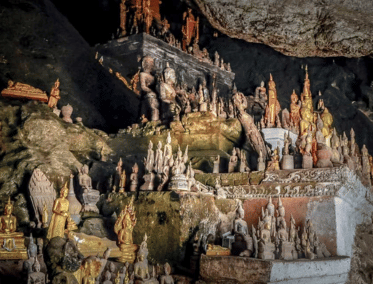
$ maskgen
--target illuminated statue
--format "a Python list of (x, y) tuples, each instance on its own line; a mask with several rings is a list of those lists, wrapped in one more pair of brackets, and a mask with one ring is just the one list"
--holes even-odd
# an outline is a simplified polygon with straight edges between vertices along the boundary
[(322, 113), (321, 118), (323, 122), (324, 125), (322, 129), (322, 132), (325, 138), (331, 135), (332, 135), (332, 128), (333, 118), (328, 109), (329, 108), (324, 107), (324, 112)]
[(188, 46), (191, 44), (193, 38), (195, 38), (199, 41), (199, 18), (198, 16), (196, 20), (192, 13), (192, 9), (188, 7), (188, 11), (183, 14), (184, 25), (182, 27), (183, 40), (182, 41), (182, 48), (185, 52), (186, 51)]
[(70, 217), (69, 208), (69, 202), (66, 198), (68, 194), (67, 181), (64, 186), (60, 192), (60, 197), (55, 200), (52, 212), (53, 213), (48, 230), (47, 239), (51, 239), (58, 236), (63, 238), (65, 234), (65, 229), (66, 223), (70, 223), (68, 225), (72, 227), (74, 222)]
[(299, 133), (300, 121), (300, 102), (299, 102), (297, 94), (296, 95), (295, 90), (293, 90), (293, 92), (291, 96), (290, 115), (290, 120), (292, 124)]
[(270, 80), (268, 84), (268, 103), (266, 107), (265, 116), (265, 120), (267, 127), (271, 127), (275, 126), (276, 120), (276, 119), (281, 108), (277, 98), (277, 94), (275, 82), (273, 80), (272, 74), (270, 74)]
[(126, 6), (126, 0), (121, 0), (120, 7), (120, 20), (121, 36), (125, 36), (126, 34), (126, 28), (127, 12), (129, 11)]
[(52, 89), (51, 90), (50, 96), (48, 101), (48, 105), (50, 108), (54, 108), (56, 107), (58, 102), (60, 98), (60, 92), (59, 88), (60, 84), (59, 79), (57, 79)]
[(168, 120), (172, 119), (175, 113), (176, 107), (176, 103), (175, 99), (176, 95), (175, 87), (176, 83), (176, 77), (175, 70), (169, 66), (168, 61), (167, 63), (163, 73), (164, 77), (164, 81), (160, 83), (159, 89), (160, 97), (160, 98), (162, 102), (162, 115), (163, 119)]
[(122, 253), (122, 257), (119, 257), (118, 261), (124, 263), (127, 261), (130, 263), (133, 263), (135, 259), (135, 252), (137, 248), (137, 245), (133, 244), (133, 235), (132, 237), (134, 227), (137, 221), (136, 216), (133, 205), (134, 199), (133, 195), (128, 205), (126, 205), (119, 215), (114, 227), (114, 232), (118, 235), (118, 239), (117, 243)]

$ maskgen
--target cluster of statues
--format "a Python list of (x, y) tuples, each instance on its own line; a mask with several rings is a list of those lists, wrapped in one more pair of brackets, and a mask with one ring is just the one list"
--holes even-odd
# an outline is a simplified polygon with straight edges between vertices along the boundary
[(218, 91), (216, 83), (216, 75), (213, 76), (212, 88), (211, 93), (207, 85), (206, 79), (202, 79), (197, 90), (194, 87), (190, 90), (187, 89), (187, 85), (183, 83), (177, 86), (175, 70), (166, 63), (166, 67), (161, 74), (153, 75), (154, 71), (154, 59), (149, 56), (145, 56), (142, 61), (142, 70), (139, 76), (141, 94), (143, 99), (141, 113), (140, 115), (144, 115), (148, 121), (162, 121), (166, 122), (175, 121), (180, 121), (180, 116), (193, 112), (204, 112), (209, 111), (219, 118), (232, 118), (237, 117), (237, 104), (242, 104), (247, 107), (247, 103), (243, 94), (237, 91), (235, 85), (232, 91), (232, 99), (226, 100), (218, 96)]
[[(162, 141), (159, 141), (155, 152), (153, 149), (153, 144), (150, 140), (148, 149), (147, 156), (144, 160), (144, 164), (146, 172), (144, 176), (145, 183), (140, 188), (140, 190), (152, 190), (157, 189), (157, 191), (162, 191), (165, 187), (166, 184), (174, 179), (180, 179), (180, 182), (183, 182), (184, 186), (179, 189), (184, 190), (190, 190), (195, 185), (194, 172), (190, 164), (187, 166), (188, 156), (188, 146), (183, 153), (179, 147), (177, 152), (174, 156), (172, 150), (170, 131), (167, 137), (166, 143), (163, 148)], [(172, 189), (169, 185), (168, 189)]]
[(240, 150), (239, 148), (233, 148), (232, 153), (232, 155), (230, 157), (228, 167), (228, 173), (239, 172), (243, 173), (246, 172), (250, 172), (250, 169), (247, 162), (246, 153), (244, 150)]
[(234, 240), (229, 242), (225, 242), (226, 246), (230, 246), (233, 255), (237, 255), (269, 260), (274, 259), (292, 260), (303, 258), (311, 259), (327, 257), (331, 256), (324, 244), (320, 242), (314, 229), (311, 221), (307, 220), (302, 231), (296, 227), (296, 223), (292, 215), (290, 219), (290, 228), (287, 227), (285, 215), (285, 209), (280, 198), (278, 202), (278, 209), (276, 210), (270, 196), (269, 202), (266, 209), (262, 208), (262, 212), (257, 227), (252, 226), (250, 233), (246, 221), (243, 220), (244, 216), (244, 212), (242, 205), (238, 207), (235, 221), (233, 227), (233, 234), (234, 238), (229, 234), (225, 234), (225, 238), (230, 238)]

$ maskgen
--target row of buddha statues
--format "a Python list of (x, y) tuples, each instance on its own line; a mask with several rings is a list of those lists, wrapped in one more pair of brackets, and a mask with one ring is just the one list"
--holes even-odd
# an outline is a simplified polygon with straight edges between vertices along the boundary
[(161, 74), (153, 75), (155, 66), (153, 57), (145, 56), (142, 61), (142, 70), (139, 75), (140, 87), (142, 99), (142, 104), (141, 113), (148, 121), (162, 121), (166, 122), (175, 121), (180, 121), (180, 116), (193, 112), (204, 112), (209, 111), (218, 117), (224, 118), (231, 117), (235, 117), (236, 101), (245, 103), (243, 94), (237, 91), (237, 88), (233, 88), (232, 99), (227, 101), (222, 98), (218, 98), (218, 92), (215, 74), (213, 78), (211, 94), (207, 86), (206, 79), (202, 79), (199, 85), (198, 92), (193, 86), (192, 90), (188, 90), (186, 84), (177, 85), (175, 70), (166, 63), (166, 67)]
[(228, 248), (232, 255), (251, 257), (270, 260), (275, 259), (291, 260), (303, 258), (311, 259), (327, 257), (331, 256), (325, 245), (319, 239), (313, 226), (312, 221), (308, 219), (302, 229), (296, 227), (296, 223), (292, 215), (290, 219), (290, 227), (287, 226), (285, 213), (285, 209), (280, 198), (278, 202), (278, 209), (276, 210), (270, 196), (269, 202), (266, 209), (262, 207), (262, 211), (256, 229), (253, 224), (250, 231), (244, 216), (244, 211), (240, 202), (237, 209), (236, 218), (233, 224), (233, 230), (223, 235), (223, 250)]
[[(214, 61), (212, 61), (206, 48), (200, 49), (199, 44), (199, 18), (194, 16), (191, 8), (188, 8), (186, 12), (183, 13), (182, 39), (181, 41), (177, 40), (170, 30), (170, 24), (165, 17), (162, 21), (159, 12), (159, 0), (137, 0), (135, 1), (121, 0), (120, 7), (120, 29), (118, 29), (118, 36), (121, 37), (142, 32), (149, 34), (166, 42), (170, 45), (190, 54), (194, 56), (202, 62), (213, 64), (223, 70), (230, 72), (232, 71), (229, 63), (224, 63), (224, 61), (216, 51)], [(125, 2), (131, 2), (128, 6)]]

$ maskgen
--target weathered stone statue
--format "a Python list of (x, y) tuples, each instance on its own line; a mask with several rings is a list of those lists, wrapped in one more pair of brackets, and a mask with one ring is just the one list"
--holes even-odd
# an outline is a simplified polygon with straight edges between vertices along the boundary
[(142, 72), (140, 72), (140, 82), (141, 92), (143, 97), (143, 101), (142, 112), (145, 113), (147, 118), (152, 121), (159, 121), (159, 104), (156, 93), (152, 89), (155, 83), (155, 79), (152, 73), (154, 69), (154, 59), (149, 56), (145, 56), (142, 61)]
[(117, 192), (122, 193), (126, 192), (125, 191), (126, 179), (126, 174), (125, 170), (123, 170), (120, 176), (119, 189), (120, 190)]
[(286, 169), (294, 169), (294, 156), (290, 155), (289, 148), (291, 144), (291, 139), (288, 132), (287, 131), (284, 135), (284, 146), (282, 159), (281, 164), (281, 168), (285, 170)]
[[(141, 284), (157, 284), (159, 283), (155, 278), (150, 276), (149, 271), (147, 258), (148, 252), (148, 250), (146, 246), (142, 244), (137, 254), (137, 261), (134, 265), (134, 273), (136, 281), (134, 282)], [(146, 243), (146, 236), (145, 234), (144, 242)]]
[[(37, 226), (39, 229), (42, 225), (42, 218), (45, 213), (44, 208), (44, 204), (46, 207), (46, 211), (48, 216), (52, 216), (52, 209), (54, 201), (56, 198), (56, 192), (52, 184), (46, 176), (40, 169), (36, 168), (33, 172), (29, 184), (29, 188), (30, 196), (37, 221)], [(49, 220), (47, 217), (45, 225), (48, 226), (49, 224)]]
[(258, 258), (261, 259), (275, 259), (275, 244), (271, 242), (270, 231), (270, 225), (269, 223), (265, 223), (260, 233), (260, 238), (258, 246)]
[(159, 174), (162, 172), (163, 168), (164, 160), (163, 156), (162, 143), (160, 140), (157, 145), (157, 147), (155, 155), (155, 172)]
[(232, 152), (232, 156), (231, 154), (228, 167), (228, 173), (232, 173), (235, 172), (238, 164), (238, 160), (237, 153), (235, 148), (233, 148)]
[(313, 139), (312, 138), (312, 134), (310, 130), (308, 128), (308, 133), (305, 139), (306, 144), (305, 147), (303, 154), (302, 167), (302, 168), (307, 169), (312, 168), (313, 166), (313, 160), (311, 152), (312, 147), (312, 143)]
[(0, 216), (0, 244), (2, 248), (0, 252), (0, 259), (27, 259), (27, 251), (24, 244), (24, 238), (22, 232), (16, 232), (17, 226), (17, 221), (16, 217), (12, 215), (13, 211), (13, 204), (9, 198), (8, 202), (4, 208), (4, 215)]
[(174, 284), (174, 282), (173, 277), (169, 274), (171, 274), (171, 267), (167, 262), (164, 266), (165, 275), (161, 276), (160, 279), (160, 284)]
[(47, 238), (49, 240), (57, 236), (63, 238), (65, 234), (65, 227), (67, 224), (70, 228), (74, 228), (74, 224), (76, 225), (70, 217), (69, 206), (69, 202), (66, 198), (68, 194), (67, 181), (64, 186), (60, 192), (60, 197), (55, 200), (53, 207), (53, 213), (50, 224), (48, 229)]
[(132, 168), (132, 172), (130, 176), (130, 190), (131, 192), (135, 192), (137, 190), (138, 182), (138, 173), (139, 169), (137, 164), (136, 162)]
[(85, 165), (80, 169), (79, 174), (79, 184), (80, 186), (83, 190), (83, 200), (84, 202), (82, 212), (86, 212), (90, 211), (99, 213), (99, 211), (96, 205), (100, 197), (100, 193), (99, 191), (92, 188), (92, 180), (88, 173), (89, 173), (89, 170), (88, 165)]
[(242, 173), (246, 172), (250, 172), (250, 169), (248, 165), (245, 151), (241, 150), (240, 153), (240, 162), (239, 171)]
[(214, 56), (214, 65), (219, 67), (220, 63), (220, 57), (217, 51), (215, 51)]
[(213, 163), (213, 173), (219, 173), (220, 171), (220, 155), (219, 155), (215, 157)]
[(265, 122), (267, 127), (271, 127), (275, 126), (276, 121), (276, 117), (277, 117), (281, 108), (277, 98), (277, 94), (275, 82), (273, 80), (272, 74), (270, 74), (270, 80), (268, 84), (269, 89), (268, 92), (268, 103), (266, 107), (265, 118)]
[(123, 167), (123, 162), (121, 158), (120, 158), (117, 164), (117, 166), (115, 170), (114, 182), (114, 186), (115, 184), (116, 188), (119, 188), (120, 178), (121, 180), (121, 175), (123, 170), (122, 165)]
[(175, 99), (176, 95), (175, 87), (176, 83), (176, 77), (175, 70), (169, 66), (168, 61), (166, 64), (166, 68), (164, 69), (163, 74), (164, 81), (160, 82), (159, 90), (160, 98), (162, 102), (162, 116), (165, 121), (170, 121), (173, 119), (175, 112), (176, 107), (176, 103)]
[(37, 258), (35, 258), (35, 261), (33, 267), (33, 272), (28, 274), (27, 284), (45, 284), (46, 282), (46, 276), (44, 273), (40, 272), (40, 264)]
[(61, 112), (63, 117), (62, 119), (66, 122), (69, 123), (73, 123), (73, 119), (72, 121), (71, 116), (73, 111), (73, 107), (72, 106), (68, 104), (69, 105), (64, 106), (61, 108)]
[(50, 96), (48, 102), (48, 106), (53, 109), (57, 107), (57, 104), (60, 98), (60, 92), (59, 88), (60, 84), (59, 79), (57, 79), (54, 85), (51, 90)]
[(137, 221), (133, 205), (134, 199), (133, 195), (128, 205), (126, 205), (119, 215), (114, 227), (114, 231), (117, 235), (118, 239), (117, 243), (119, 247), (122, 254), (118, 259), (118, 261), (124, 263), (126, 262), (133, 263), (135, 259), (135, 252), (137, 249), (137, 245), (133, 244), (133, 239), (132, 235), (134, 227)]

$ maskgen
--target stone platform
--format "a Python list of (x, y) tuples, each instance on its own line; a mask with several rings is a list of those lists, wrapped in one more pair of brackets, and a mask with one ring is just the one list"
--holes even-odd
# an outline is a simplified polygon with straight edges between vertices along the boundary
[(207, 283), (223, 283), (227, 284), (240, 283), (267, 284), (272, 283), (285, 284), (334, 284), (345, 283), (348, 278), (348, 274), (350, 267), (350, 257), (334, 257), (311, 260), (303, 259), (290, 261), (272, 260), (263, 260), (245, 257), (229, 256), (211, 256), (201, 255), (200, 276)]
[(171, 46), (167, 43), (145, 33), (142, 33), (121, 38), (117, 40), (113, 40), (105, 44), (96, 46), (96, 50), (103, 59), (103, 65), (130, 78), (137, 72), (140, 65), (137, 59), (147, 55), (155, 58), (156, 69), (160, 71), (166, 67), (166, 62), (170, 63), (170, 67), (174, 68), (176, 72), (178, 82), (184, 82), (188, 84), (189, 88), (197, 87), (201, 79), (206, 78), (208, 84), (210, 84), (212, 79), (212, 75), (216, 73), (217, 82), (217, 86), (220, 91), (220, 96), (226, 96), (231, 93), (232, 84), (235, 77), (235, 73), (222, 70), (214, 65), (200, 61), (196, 58), (175, 47)]

